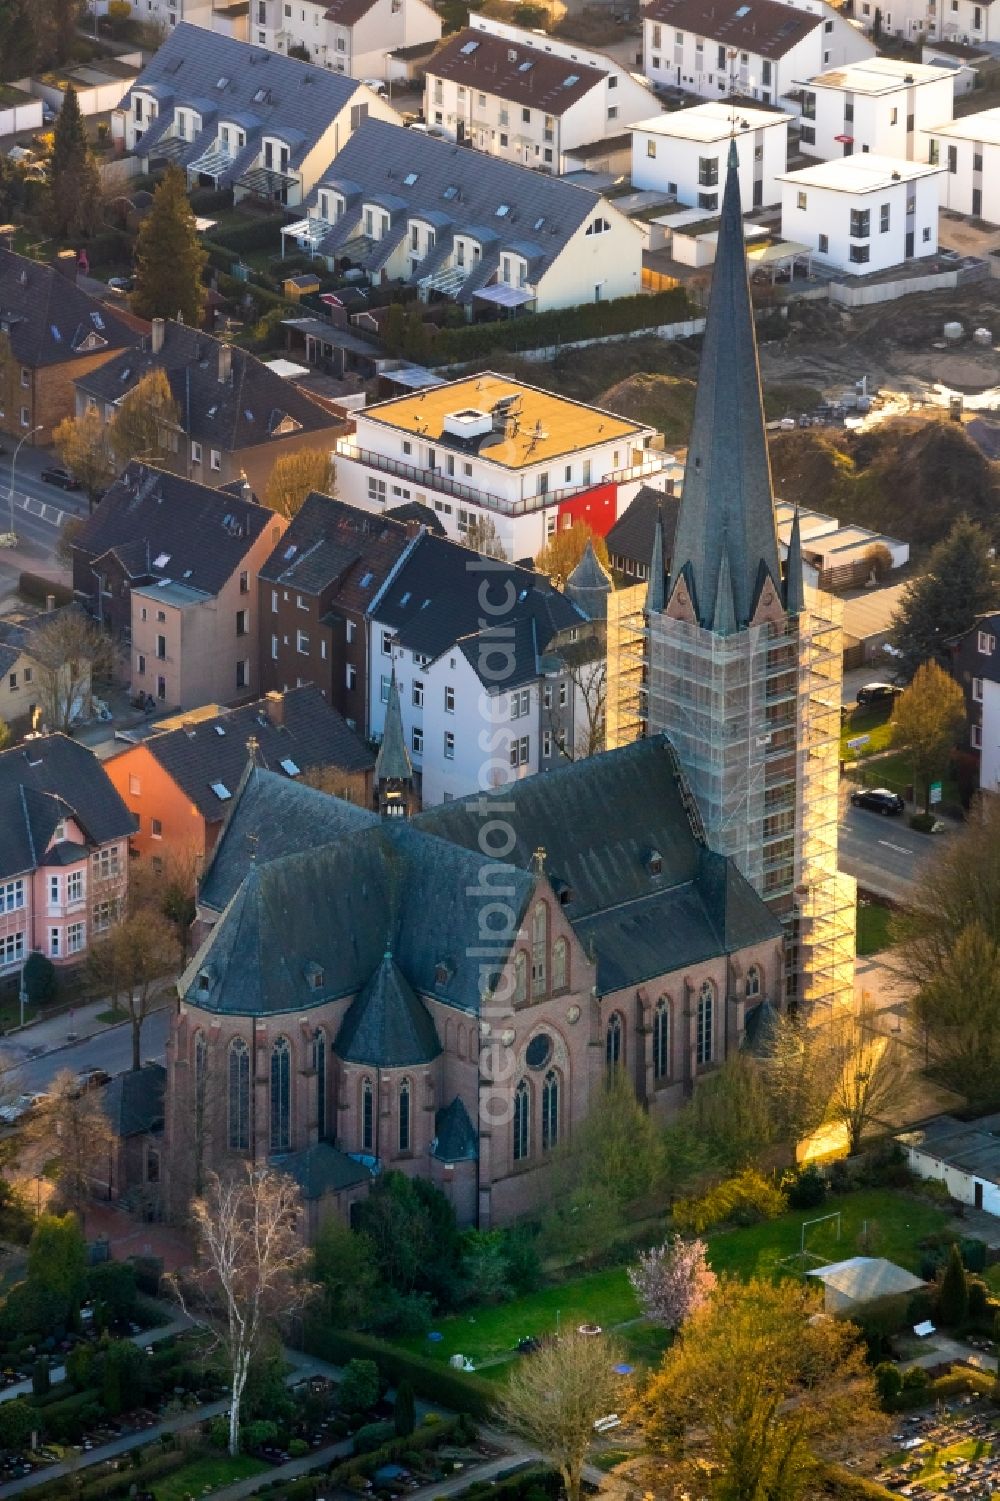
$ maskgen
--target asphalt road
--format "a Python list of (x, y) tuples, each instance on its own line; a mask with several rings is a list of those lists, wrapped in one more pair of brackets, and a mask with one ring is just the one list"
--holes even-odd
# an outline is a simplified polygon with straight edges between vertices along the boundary
[[(76, 1073), (85, 1068), (100, 1067), (113, 1076), (132, 1067), (131, 1025), (126, 1023), (105, 1029), (90, 1039), (67, 1045), (36, 1058), (27, 1058), (19, 1063), (17, 1088), (24, 1092), (43, 1092), (59, 1072), (66, 1070)], [(141, 1055), (143, 1060), (162, 1062), (173, 1008), (167, 1007), (153, 1012), (143, 1023)], [(7, 1045), (7, 1052), (16, 1053), (16, 1033)]]
[[(24, 452), (19, 456), (14, 494), (13, 527), (19, 538), (17, 549), (0, 551), (0, 594), (5, 583), (14, 584), (20, 571), (30, 571), (39, 564), (51, 562), (61, 526), (66, 517), (72, 515), (86, 516), (89, 504), (82, 492), (67, 492), (42, 482), (38, 471), (49, 463), (58, 461), (43, 450), (34, 450), (26, 464)], [(0, 533), (6, 533), (10, 526), (10, 462), (8, 454), (0, 455)]]
[(848, 805), (840, 823), (839, 868), (877, 895), (903, 902), (912, 901), (916, 877), (921, 866), (934, 856), (938, 841), (950, 835), (927, 836), (909, 829), (905, 816), (889, 817)]

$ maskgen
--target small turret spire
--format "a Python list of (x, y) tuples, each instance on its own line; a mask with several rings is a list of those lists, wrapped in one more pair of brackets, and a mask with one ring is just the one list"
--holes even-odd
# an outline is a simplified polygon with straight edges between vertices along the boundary
[(658, 505), (655, 522), (653, 544), (648, 585), (645, 604), (645, 611), (647, 615), (662, 613), (665, 601), (663, 555), (663, 541), (662, 512)]
[(797, 504), (794, 511), (785, 568), (784, 593), (785, 607), (789, 615), (799, 615), (804, 607), (804, 581), (799, 509)]

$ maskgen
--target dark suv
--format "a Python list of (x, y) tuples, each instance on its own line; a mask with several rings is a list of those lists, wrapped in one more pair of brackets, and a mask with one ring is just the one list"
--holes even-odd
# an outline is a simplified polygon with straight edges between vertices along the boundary
[(904, 799), (898, 794), (886, 788), (865, 788), (852, 791), (850, 798), (852, 805), (880, 813), (884, 816), (893, 816), (901, 814), (905, 808)]
[(42, 471), (41, 476), (42, 481), (49, 484), (67, 491), (77, 491), (81, 489), (81, 483), (66, 468), (51, 467)]
[(883, 703), (891, 701), (903, 691), (898, 685), (882, 682), (873, 682), (864, 685), (857, 691), (856, 702), (860, 706)]

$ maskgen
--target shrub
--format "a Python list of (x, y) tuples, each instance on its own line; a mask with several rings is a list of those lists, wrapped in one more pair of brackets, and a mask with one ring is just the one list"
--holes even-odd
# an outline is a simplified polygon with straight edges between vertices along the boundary
[(932, 833), (936, 820), (936, 816), (930, 813), (919, 812), (909, 816), (909, 826), (916, 831), (928, 834)]
[(989, 1290), (986, 1283), (979, 1277), (972, 1276), (967, 1278), (967, 1316), (970, 1321), (978, 1323), (987, 1321), (989, 1305)]
[(812, 1209), (821, 1205), (826, 1195), (827, 1185), (823, 1175), (815, 1164), (809, 1164), (796, 1175), (786, 1189), (788, 1203), (791, 1208), (798, 1210)]
[(0, 1404), (0, 1448), (16, 1451), (23, 1451), (30, 1442), (31, 1435), (37, 1421), (37, 1417), (31, 1404), (24, 1398), (17, 1399)]
[(25, 992), (31, 1004), (46, 1004), (54, 1001), (58, 988), (57, 972), (51, 960), (40, 952), (34, 951), (28, 956), (22, 971)]
[(938, 1299), (938, 1315), (942, 1324), (953, 1328), (964, 1324), (968, 1316), (969, 1301), (967, 1279), (958, 1245), (952, 1243), (944, 1273), (939, 1286)]
[(72, 603), (74, 593), (70, 587), (53, 581), (44, 576), (29, 572), (21, 572), (18, 578), (18, 593), (27, 601), (44, 604), (48, 595), (54, 595), (57, 606)]
[(363, 1412), (368, 1410), (378, 1401), (381, 1384), (378, 1366), (373, 1360), (353, 1359), (348, 1362), (339, 1386), (337, 1395), (339, 1406), (346, 1412)]
[(41, 1397), (47, 1395), (51, 1389), (51, 1378), (48, 1360), (43, 1357), (39, 1357), (34, 1364), (32, 1372), (32, 1392), (35, 1397)]
[(163, 1258), (149, 1255), (137, 1255), (129, 1258), (129, 1263), (132, 1267), (138, 1292), (155, 1299), (160, 1293), (164, 1267)]
[(122, 1320), (132, 1320), (137, 1300), (136, 1274), (134, 1266), (123, 1262), (108, 1261), (89, 1268), (86, 1279), (86, 1294), (98, 1305), (106, 1323)]
[(93, 1376), (94, 1354), (92, 1346), (88, 1344), (78, 1344), (67, 1353), (64, 1364), (67, 1378), (76, 1391), (85, 1391), (91, 1384)]
[(786, 1211), (787, 1201), (784, 1193), (754, 1169), (746, 1169), (737, 1176), (723, 1181), (699, 1198), (680, 1199), (675, 1203), (673, 1214), (675, 1226), (683, 1233), (699, 1235), (711, 1227), (728, 1222), (747, 1225), (774, 1218)]
[(901, 1373), (895, 1365), (889, 1362), (883, 1362), (875, 1368), (874, 1376), (880, 1401), (885, 1411), (891, 1411), (893, 1403), (898, 1396), (903, 1384)]
[(394, 1424), (395, 1432), (398, 1437), (405, 1437), (414, 1431), (416, 1424), (415, 1406), (413, 1389), (411, 1383), (407, 1380), (402, 1380), (397, 1390), (394, 1406)]
[(251, 1449), (258, 1449), (275, 1441), (278, 1432), (277, 1423), (265, 1420), (256, 1420), (246, 1425), (243, 1431), (246, 1445)]
[(960, 1244), (960, 1249), (964, 1266), (969, 1272), (980, 1273), (986, 1270), (987, 1246), (986, 1242), (976, 1238), (963, 1238)]
[(221, 229), (216, 227), (213, 233), (215, 243), (239, 251), (276, 248), (280, 248), (280, 226), (284, 221), (280, 215), (275, 214), (251, 220), (245, 224)]
[(457, 1371), (432, 1360), (392, 1346), (370, 1335), (337, 1330), (314, 1319), (307, 1322), (303, 1344), (307, 1351), (335, 1364), (343, 1364), (355, 1356), (375, 1361), (384, 1382), (397, 1386), (402, 1379), (409, 1379), (416, 1393), (457, 1411), (465, 1411), (484, 1418), (492, 1410), (497, 1394), (495, 1385), (482, 1377)]
[(213, 1447), (223, 1450), (228, 1447), (229, 1439), (229, 1420), (224, 1417), (216, 1417), (210, 1422), (208, 1432), (209, 1441)]
[(287, 1443), (287, 1451), (292, 1458), (296, 1458), (305, 1457), (310, 1451), (310, 1445), (306, 1440), (298, 1437), (294, 1437)]
[(356, 1433), (354, 1437), (354, 1452), (359, 1455), (373, 1452), (383, 1447), (395, 1436), (395, 1428), (393, 1423), (388, 1421), (381, 1421), (363, 1425)]
[(414, 1292), (402, 1294), (390, 1288), (382, 1288), (377, 1304), (365, 1321), (374, 1333), (392, 1334), (404, 1338), (422, 1337), (430, 1330), (432, 1322), (432, 1303), (429, 1294)]

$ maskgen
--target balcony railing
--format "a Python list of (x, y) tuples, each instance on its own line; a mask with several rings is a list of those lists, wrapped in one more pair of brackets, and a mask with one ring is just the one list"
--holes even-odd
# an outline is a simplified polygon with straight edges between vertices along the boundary
[(547, 508), (584, 493), (602, 484), (614, 483), (619, 484), (651, 477), (665, 468), (662, 454), (652, 452), (639, 464), (611, 472), (592, 481), (546, 491), (529, 497), (511, 498), (461, 483), (438, 468), (417, 467), (358, 446), (343, 440), (337, 447), (338, 457), (359, 463), (379, 472), (391, 475), (491, 510), (512, 516), (526, 515)]

